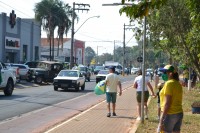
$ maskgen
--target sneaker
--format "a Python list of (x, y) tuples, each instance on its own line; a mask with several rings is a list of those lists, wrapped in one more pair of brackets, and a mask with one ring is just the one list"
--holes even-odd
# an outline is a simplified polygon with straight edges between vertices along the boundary
[(116, 113), (113, 113), (113, 116), (117, 116)]
[(107, 117), (110, 117), (111, 115), (111, 113), (109, 113), (108, 112)]
[(141, 120), (141, 117), (137, 117), (136, 121), (137, 119), (138, 121)]

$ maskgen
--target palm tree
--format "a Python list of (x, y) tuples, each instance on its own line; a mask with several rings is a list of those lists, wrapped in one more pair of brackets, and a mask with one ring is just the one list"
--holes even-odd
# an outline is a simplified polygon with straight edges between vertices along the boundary
[[(42, 0), (42, 1), (36, 4), (34, 9), (35, 13), (35, 19), (41, 22), (43, 28), (47, 33), (48, 37), (49, 35), (50, 49), (50, 60), (53, 60), (54, 56), (54, 31), (57, 26), (59, 27), (58, 29), (59, 33), (59, 37), (63, 38), (63, 36), (64, 32), (68, 32), (71, 26), (71, 22), (70, 18), (72, 15), (72, 11), (71, 7), (67, 4), (64, 4), (62, 1), (58, 0)], [(53, 44), (53, 52), (51, 57), (51, 55), (51, 44)]]
[[(59, 36), (58, 41), (58, 52), (59, 52), (59, 43), (61, 40), (62, 46), (62, 51), (63, 49), (63, 36), (65, 32), (67, 36), (67, 34), (71, 26), (71, 22), (72, 23), (70, 19), (72, 17), (72, 13), (73, 11), (69, 5), (68, 4), (64, 4), (61, 0), (59, 4), (58, 2), (58, 6), (63, 10), (60, 10), (59, 14), (59, 18), (60, 18), (58, 21), (58, 38)], [(57, 52), (57, 56), (59, 56), (59, 53), (58, 54)]]

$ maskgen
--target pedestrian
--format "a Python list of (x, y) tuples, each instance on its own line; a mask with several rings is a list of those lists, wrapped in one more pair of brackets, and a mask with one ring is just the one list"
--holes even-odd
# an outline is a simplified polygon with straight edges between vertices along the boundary
[(196, 70), (192, 70), (191, 77), (191, 85), (193, 89), (196, 85), (197, 75), (195, 71)]
[[(136, 93), (137, 103), (137, 107), (138, 115), (137, 120), (140, 120), (141, 118), (141, 99), (142, 95), (143, 81), (142, 74), (142, 70), (139, 70), (137, 74), (138, 75), (135, 79), (133, 85), (134, 88), (136, 88)], [(148, 77), (146, 77), (145, 80), (144, 98), (144, 107), (145, 113), (144, 111), (145, 115), (145, 119), (148, 119), (148, 111), (147, 102), (149, 97), (149, 93), (148, 89), (149, 88), (151, 91), (152, 96), (155, 97), (155, 96), (152, 85), (151, 85)], [(148, 88), (146, 87), (148, 86)]]
[(188, 68), (185, 68), (183, 72), (183, 78), (185, 86), (186, 88), (188, 85), (189, 73)]
[(157, 97), (158, 101), (157, 102), (158, 110), (157, 114), (158, 116), (158, 120), (160, 120), (161, 109), (160, 104), (160, 98), (159, 94), (164, 85), (164, 83), (159, 83), (157, 86), (158, 92), (157, 93)]
[(115, 74), (115, 68), (114, 66), (110, 66), (109, 69), (109, 74), (107, 75), (105, 80), (106, 84), (106, 94), (107, 106), (108, 112), (107, 117), (110, 117), (111, 116), (111, 112), (110, 105), (112, 102), (112, 115), (115, 116), (116, 116), (115, 107), (116, 109), (116, 105), (117, 91), (119, 86), (119, 96), (123, 95), (122, 94), (122, 90), (121, 83), (119, 79), (118, 75)]
[(164, 72), (164, 76), (162, 76), (163, 80), (165, 80), (166, 81), (162, 89), (159, 94), (160, 96), (161, 115), (157, 131), (158, 132), (160, 133), (161, 131), (166, 132), (172, 133), (172, 132), (176, 133), (180, 133), (181, 125), (182, 125), (183, 113), (182, 104), (183, 90), (181, 85), (179, 81), (179, 76), (175, 69), (172, 65), (167, 65), (161, 70)]

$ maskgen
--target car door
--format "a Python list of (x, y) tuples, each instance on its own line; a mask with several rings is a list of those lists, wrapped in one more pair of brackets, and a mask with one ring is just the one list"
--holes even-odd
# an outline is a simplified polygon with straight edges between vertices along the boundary
[(82, 86), (85, 82), (85, 77), (80, 73), (79, 72), (79, 77), (80, 85)]
[[(4, 68), (0, 68), (1, 69), (1, 73), (2, 81), (0, 85), (1, 86), (5, 86), (7, 81), (6, 80), (8, 75), (6, 73), (7, 69), (6, 71), (6, 66), (2, 66)], [(3, 65), (3, 63), (1, 64)]]

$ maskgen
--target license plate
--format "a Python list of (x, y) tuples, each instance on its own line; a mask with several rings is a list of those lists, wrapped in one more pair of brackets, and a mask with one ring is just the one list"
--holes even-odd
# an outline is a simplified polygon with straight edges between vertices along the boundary
[(61, 84), (61, 87), (68, 87), (68, 84)]

